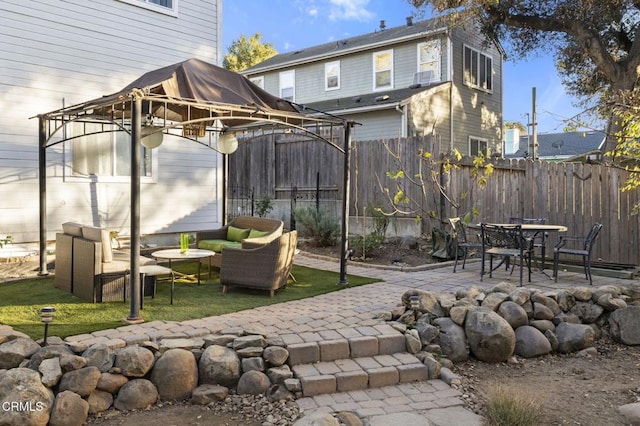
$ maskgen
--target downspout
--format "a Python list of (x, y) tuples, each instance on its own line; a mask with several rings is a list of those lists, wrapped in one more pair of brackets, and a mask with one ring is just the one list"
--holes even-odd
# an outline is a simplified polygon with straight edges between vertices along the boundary
[(449, 108), (450, 144), (449, 151), (453, 153), (454, 145), (454, 125), (453, 116), (454, 112), (453, 103), (453, 80), (454, 76), (453, 63), (453, 57), (451, 36), (449, 31), (447, 31), (447, 40), (448, 62), (448, 77), (450, 84), (449, 94), (450, 98), (449, 104)]
[(125, 321), (131, 324), (140, 323), (144, 321), (140, 315), (139, 305), (141, 296), (140, 291), (141, 287), (140, 278), (140, 194), (140, 173), (141, 151), (140, 143), (142, 115), (142, 100), (139, 96), (135, 96), (131, 103), (132, 107), (131, 122), (131, 158), (130, 207), (131, 211), (130, 234), (130, 312)]
[(404, 107), (399, 104), (395, 106), (395, 110), (401, 114), (401, 122), (400, 137), (403, 138), (407, 137), (407, 127), (408, 127), (407, 123), (408, 119), (407, 115), (406, 110)]

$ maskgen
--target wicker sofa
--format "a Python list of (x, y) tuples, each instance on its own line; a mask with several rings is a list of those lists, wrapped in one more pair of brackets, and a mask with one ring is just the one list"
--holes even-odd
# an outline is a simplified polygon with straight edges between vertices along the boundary
[(222, 263), (223, 253), (223, 249), (230, 248), (240, 248), (244, 247), (245, 242), (250, 242), (254, 246), (264, 245), (272, 241), (282, 235), (283, 229), (283, 222), (279, 220), (267, 218), (246, 216), (240, 216), (235, 218), (227, 225), (215, 230), (199, 231), (196, 234), (196, 248), (211, 250), (217, 253), (213, 258), (202, 259), (201, 262), (220, 268)]
[[(130, 272), (130, 254), (122, 251), (112, 250), (110, 234), (107, 229), (68, 222), (62, 225), (63, 232), (56, 235), (55, 286), (73, 294), (86, 301), (97, 302), (120, 300), (125, 300), (128, 296), (128, 276)], [(155, 260), (140, 256), (140, 265), (155, 264)]]
[(256, 244), (249, 239), (244, 241), (241, 248), (225, 248), (220, 271), (220, 279), (223, 293), (227, 292), (230, 287), (243, 287), (269, 291), (269, 296), (273, 297), (276, 290), (286, 286), (290, 275), (297, 244), (297, 231), (286, 232), (267, 244)]

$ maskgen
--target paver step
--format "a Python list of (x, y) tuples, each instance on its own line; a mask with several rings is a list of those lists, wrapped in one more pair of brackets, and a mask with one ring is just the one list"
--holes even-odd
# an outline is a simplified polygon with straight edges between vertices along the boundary
[(289, 354), (288, 363), (290, 367), (302, 364), (333, 361), (341, 359), (369, 357), (380, 355), (391, 355), (406, 352), (406, 338), (403, 334), (389, 327), (390, 331), (383, 334), (371, 335), (356, 335), (347, 337), (328, 339), (318, 339), (286, 344)]
[(405, 352), (395, 352), (397, 353), (362, 357), (338, 359), (330, 361), (324, 361), (294, 365), (292, 369), (294, 376), (300, 380), (302, 387), (302, 392), (305, 397), (334, 393), (375, 388), (417, 381), (424, 381), (428, 379), (428, 368), (413, 355)]

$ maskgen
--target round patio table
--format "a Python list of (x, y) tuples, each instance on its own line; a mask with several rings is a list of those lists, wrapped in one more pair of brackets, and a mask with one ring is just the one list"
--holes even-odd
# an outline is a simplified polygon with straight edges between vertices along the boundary
[[(167, 249), (153, 252), (151, 256), (156, 259), (161, 259), (168, 260), (170, 269), (173, 260), (192, 260), (205, 258), (209, 257), (209, 268), (211, 268), (211, 258), (215, 255), (214, 251), (202, 249), (189, 249), (183, 253), (180, 249)], [(200, 282), (201, 262), (198, 260), (198, 272), (197, 277), (199, 286)]]

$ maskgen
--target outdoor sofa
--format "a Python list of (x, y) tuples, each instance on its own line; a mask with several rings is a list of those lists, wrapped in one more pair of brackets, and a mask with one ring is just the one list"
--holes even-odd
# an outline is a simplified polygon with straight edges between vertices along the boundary
[[(73, 294), (81, 299), (95, 303), (107, 301), (126, 300), (129, 291), (128, 278), (130, 271), (130, 253), (112, 249), (110, 234), (107, 229), (70, 222), (62, 224), (63, 233), (56, 233), (55, 286)], [(140, 256), (140, 265), (156, 264), (155, 260)]]
[(239, 249), (244, 247), (246, 242), (250, 242), (254, 248), (255, 247), (267, 244), (282, 235), (283, 231), (283, 222), (275, 219), (249, 216), (240, 216), (235, 218), (225, 226), (214, 230), (198, 231), (196, 234), (196, 244), (197, 248), (211, 250), (217, 253), (211, 258), (201, 259), (201, 262), (220, 268), (224, 254), (223, 249), (230, 248), (234, 248)]

